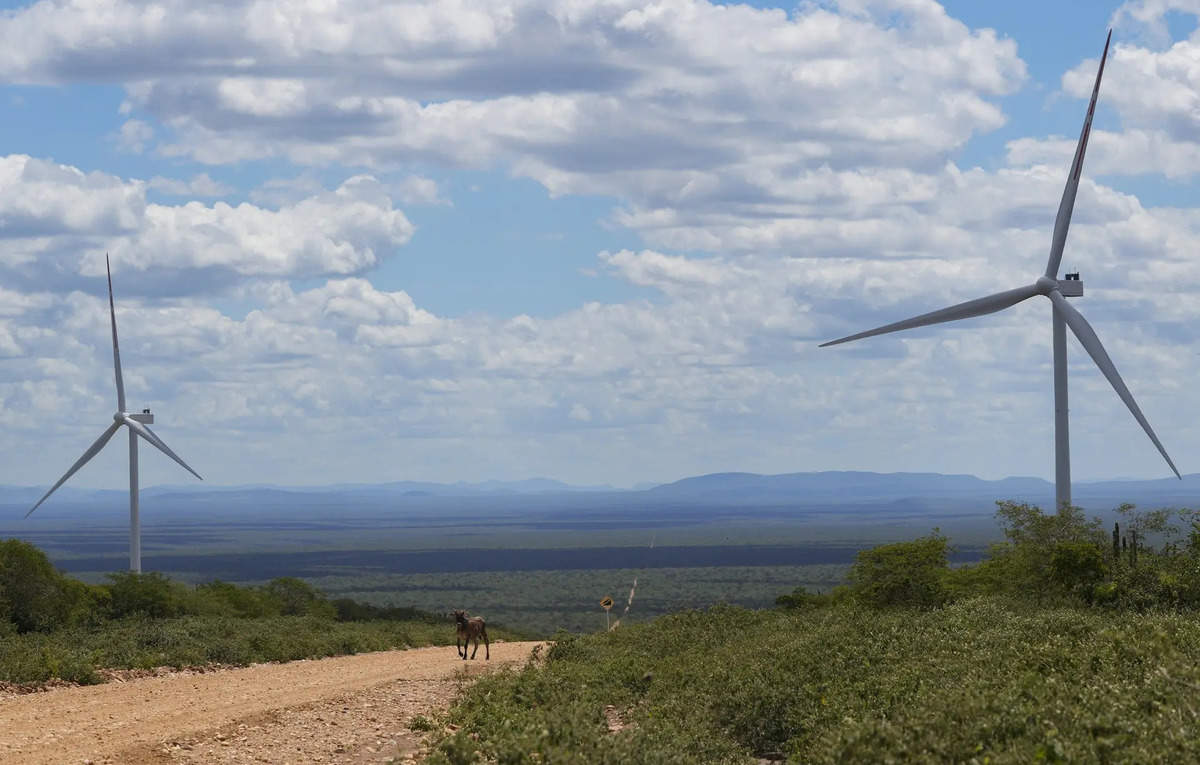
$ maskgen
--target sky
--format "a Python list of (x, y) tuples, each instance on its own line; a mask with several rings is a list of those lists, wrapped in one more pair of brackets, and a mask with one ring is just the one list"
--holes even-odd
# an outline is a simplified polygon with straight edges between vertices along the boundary
[[(1200, 345), (1195, 338), (1200, 302), (1200, 0), (938, 2), (919, 0), (722, 4), (701, 0), (226, 0), (220, 5), (119, 0), (0, 2), (0, 484), (50, 485), (109, 424), (115, 403), (103, 262), (110, 255), (129, 408), (153, 408), (157, 433), (213, 485), (547, 478), (624, 487), (716, 471), (788, 472), (844, 469), (1053, 476), (1050, 303), (1040, 298), (987, 317), (821, 349), (819, 342), (1030, 282), (1044, 270), (1054, 219), (1108, 28), (1113, 38), (1063, 266), (1082, 273), (1086, 296), (1077, 300), (1182, 473), (1200, 472)], [(1075, 339), (1069, 340), (1073, 476), (1081, 480), (1166, 477), (1170, 470)], [(73, 477), (72, 486), (119, 488), (127, 483), (123, 438)], [(176, 464), (143, 446), (143, 485), (192, 481)]]

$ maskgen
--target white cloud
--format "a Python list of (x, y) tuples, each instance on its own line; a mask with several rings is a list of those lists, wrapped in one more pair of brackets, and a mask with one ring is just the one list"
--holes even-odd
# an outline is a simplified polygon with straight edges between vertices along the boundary
[[(505, 169), (540, 182), (553, 194), (607, 194), (627, 200), (636, 215), (669, 215), (701, 205), (741, 204), (762, 210), (782, 200), (793, 177), (824, 167), (938, 167), (973, 135), (999, 127), (1005, 119), (991, 99), (1016, 89), (1026, 74), (1014, 43), (987, 30), (971, 31), (930, 0), (802, 4), (792, 13), (710, 3), (705, 0), (518, 0), (506, 3), (421, 2), (389, 3), (372, 0), (278, 8), (269, 3), (233, 2), (219, 14), (202, 14), (179, 0), (156, 6), (153, 14), (122, 0), (99, 9), (44, 1), (0, 21), (0, 74), (16, 82), (64, 82), (104, 75), (127, 86), (127, 108), (165, 125), (158, 150), (216, 165), (279, 156), (301, 165), (370, 167), (375, 173), (416, 162)], [(422, 179), (396, 189), (402, 200), (435, 201), (437, 193)]]
[(0, 156), (0, 256), (0, 263), (27, 260), (30, 256), (30, 248), (35, 248), (47, 238), (56, 236), (119, 235), (135, 231), (145, 213), (144, 188), (139, 181), (126, 182), (114, 176), (97, 172), (85, 173), (75, 168), (20, 155)]
[[(1200, 171), (1200, 27), (1194, 28), (1189, 38), (1171, 42), (1165, 21), (1168, 12), (1181, 12), (1200, 18), (1200, 3), (1175, 0), (1139, 0), (1125, 4), (1113, 15), (1118, 30), (1105, 70), (1100, 103), (1118, 113), (1122, 128), (1119, 132), (1094, 130), (1091, 135), (1087, 158), (1088, 172), (1124, 175), (1162, 175), (1174, 179), (1191, 178)], [(1008, 144), (1008, 162), (1019, 165), (1058, 162), (1068, 165), (1078, 136), (1048, 138), (1025, 137)], [(1085, 60), (1062, 75), (1062, 91), (1081, 100), (1089, 99), (1099, 59)]]
[[(1031, 281), (1042, 269), (1060, 180), (1059, 168), (964, 172), (948, 166), (924, 193), (921, 217), (902, 204), (890, 212), (909, 226), (905, 251), (888, 249), (892, 228), (866, 224), (861, 246), (886, 254), (868, 261), (823, 250), (789, 258), (753, 254), (698, 258), (647, 250), (599, 254), (608, 273), (657, 292), (659, 300), (587, 305), (550, 317), (437, 317), (401, 290), (382, 290), (359, 278), (335, 279), (302, 291), (277, 283), (260, 292), (260, 305), (241, 319), (224, 316), (195, 298), (117, 301), (131, 397), (167, 414), (173, 446), (203, 462), (213, 481), (443, 478), (546, 473), (574, 480), (650, 480), (716, 469), (784, 470), (862, 467), (980, 472), (979, 434), (986, 431), (990, 464), (1004, 464), (1006, 472), (1047, 474), (1051, 465), (1049, 307), (1042, 298), (979, 320), (832, 349), (815, 348), (819, 341)], [(1200, 217), (1187, 210), (1145, 209), (1135, 198), (1087, 181), (1082, 187), (1065, 264), (1082, 253), (1087, 296), (1081, 303), (1159, 433), (1183, 466), (1200, 438), (1168, 413), (1192, 410), (1200, 400), (1178, 382), (1196, 365), (1176, 351), (1180, 328), (1200, 319), (1200, 266), (1188, 255), (1200, 245)], [(60, 412), (111, 409), (104, 300), (73, 292), (62, 316), (42, 294), (29, 294), (4, 329), (21, 355), (0, 365), (0, 399), (46, 418)], [(1076, 458), (1095, 475), (1106, 469), (1160, 474), (1164, 468), (1106, 383), (1073, 344), (1072, 407)], [(82, 429), (50, 450), (66, 465), (89, 437)], [(864, 208), (885, 221), (886, 193)], [(939, 242), (955, 245), (951, 257), (927, 257)], [(288, 453), (286, 469), (272, 454)], [(127, 273), (116, 274), (123, 296)]]
[(117, 145), (123, 150), (137, 154), (144, 153), (150, 141), (154, 138), (155, 132), (153, 126), (141, 120), (131, 119), (123, 123), (115, 137)]
[(235, 207), (219, 202), (209, 207), (194, 202), (178, 207), (148, 205), (145, 223), (136, 237), (112, 245), (113, 256), (140, 269), (155, 267), (180, 268), (226, 268), (244, 276), (288, 276), (306, 274), (352, 274), (375, 266), (410, 238), (414, 228), (401, 211), (394, 209), (382, 185), (368, 175), (349, 178), (336, 191), (320, 194), (275, 212), (244, 203)]
[(1200, 3), (1195, 0), (1129, 0), (1121, 5), (1113, 14), (1111, 25), (1118, 28), (1124, 33), (1131, 32), (1142, 37), (1148, 44), (1161, 47), (1170, 44), (1170, 34), (1167, 23), (1167, 13), (1176, 11), (1200, 16)]
[(292, 178), (280, 178), (268, 179), (250, 192), (249, 198), (257, 204), (278, 207), (295, 203), (324, 190), (324, 186), (316, 176), (310, 173), (304, 173)]
[(0, 357), (13, 357), (21, 355), (23, 351), (13, 336), (7, 321), (0, 320)]
[(147, 184), (148, 188), (166, 194), (174, 196), (217, 197), (230, 195), (234, 191), (231, 187), (214, 180), (206, 173), (201, 173), (186, 181), (179, 179), (156, 176), (150, 179)]
[(417, 175), (408, 175), (398, 180), (388, 184), (388, 188), (396, 198), (407, 204), (446, 205), (449, 201), (441, 197), (437, 182), (431, 179)]
[[(380, 263), (409, 241), (415, 228), (401, 210), (395, 209), (385, 186), (370, 176), (352, 176), (333, 191), (323, 191), (273, 211), (246, 203), (234, 206), (219, 202), (209, 206), (193, 201), (179, 206), (146, 203), (146, 184), (100, 173), (86, 174), (75, 168), (19, 155), (0, 158), (0, 271), (29, 284), (80, 285), (79, 278), (103, 273), (103, 257), (109, 252), (117, 269), (132, 267), (146, 276), (132, 285), (137, 292), (184, 289), (191, 293), (227, 286), (241, 278), (280, 278), (360, 273)], [(203, 176), (190, 182), (203, 188), (211, 182)]]

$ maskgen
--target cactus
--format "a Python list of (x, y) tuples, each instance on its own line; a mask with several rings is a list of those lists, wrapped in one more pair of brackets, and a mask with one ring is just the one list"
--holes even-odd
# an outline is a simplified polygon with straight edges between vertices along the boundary
[(1115, 521), (1112, 534), (1113, 562), (1119, 562), (1120, 556), (1120, 547), (1119, 524)]

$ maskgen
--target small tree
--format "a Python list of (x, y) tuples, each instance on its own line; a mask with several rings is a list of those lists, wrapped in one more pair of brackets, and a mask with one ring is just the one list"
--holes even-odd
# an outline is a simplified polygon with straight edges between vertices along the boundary
[(1050, 567), (1057, 586), (1079, 596), (1090, 603), (1097, 585), (1107, 578), (1108, 570), (1102, 549), (1092, 542), (1059, 542), (1053, 549), (1050, 560)]
[(795, 588), (792, 593), (778, 596), (775, 601), (777, 607), (795, 609), (805, 609), (814, 608), (829, 604), (830, 596), (808, 591), (805, 587), (801, 586)]
[(94, 612), (100, 608), (100, 599), (94, 588), (64, 576), (55, 569), (43, 551), (30, 544), (16, 539), (0, 541), (0, 619), (8, 619), (18, 631), (47, 631), (100, 616)]
[(294, 577), (282, 577), (271, 580), (264, 588), (265, 593), (275, 602), (282, 615), (310, 615), (333, 619), (337, 612), (332, 604), (318, 590), (302, 580)]
[(113, 615), (119, 618), (137, 615), (159, 618), (176, 617), (193, 610), (189, 601), (189, 592), (182, 584), (172, 581), (159, 572), (140, 573), (130, 572), (117, 572), (107, 575), (110, 582), (107, 587), (110, 594)]
[[(1036, 596), (1061, 593), (1060, 581), (1054, 566), (1055, 553), (1060, 545), (1090, 545), (1099, 549), (1109, 540), (1101, 521), (1097, 518), (1088, 519), (1080, 507), (1064, 506), (1052, 514), (1043, 513), (1037, 506), (1009, 501), (997, 501), (996, 516), (1005, 533), (1008, 544), (994, 548), (992, 558), (1004, 569), (1006, 589), (1011, 592), (1032, 593)], [(1062, 566), (1068, 566), (1067, 559), (1062, 558)]]
[(279, 614), (278, 604), (260, 588), (242, 587), (219, 580), (214, 580), (197, 586), (196, 591), (197, 598), (200, 602), (202, 611), (245, 618), (261, 617)]
[(1038, 506), (1010, 501), (997, 501), (996, 517), (1003, 529), (1007, 540), (1015, 546), (1024, 546), (1048, 552), (1056, 544), (1062, 542), (1090, 542), (1103, 545), (1105, 537), (1101, 521), (1097, 518), (1088, 519), (1080, 507), (1065, 505), (1054, 514), (1045, 514)]
[(889, 544), (858, 552), (849, 576), (854, 596), (861, 601), (877, 607), (898, 606), (929, 608), (941, 605), (947, 598), (945, 582), (948, 571), (948, 539), (935, 529), (930, 535), (913, 541)]

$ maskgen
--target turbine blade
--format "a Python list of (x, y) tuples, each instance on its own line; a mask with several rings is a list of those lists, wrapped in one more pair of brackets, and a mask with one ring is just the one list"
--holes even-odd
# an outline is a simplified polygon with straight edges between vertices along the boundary
[(1053, 290), (1048, 294), (1054, 306), (1122, 400), (1146, 433), (1177, 477), (1181, 479), (1181, 475), (1138, 406), (1090, 324), (1057, 290)]
[(155, 434), (146, 426), (126, 415), (123, 422), (136, 432), (144, 439), (157, 448), (180, 465), (189, 472), (199, 479), (204, 479), (177, 455)]
[(1100, 84), (1111, 39), (1110, 28), (1096, 77), (1088, 109), (1075, 154), (1056, 218), (1052, 239), (1052, 243), (1045, 275), (1051, 278), (1056, 278), (1061, 261), (1080, 179), (1080, 175), (1097, 101)]
[(112, 425), (107, 429), (100, 436), (71, 467), (38, 501), (24, 516), (28, 518), (47, 498), (102, 449), (122, 424), (114, 421)]
[(114, 364), (118, 403), (118, 410), (122, 413), (126, 412), (125, 397), (119, 352), (111, 278), (111, 269), (109, 263), (108, 255), (106, 253), (106, 268), (108, 272), (108, 284)]
[(831, 341), (822, 344), (818, 347), (825, 347), (877, 335), (983, 315), (1004, 309), (1041, 293), (1037, 285), (1030, 285), (965, 302), (949, 307)]

